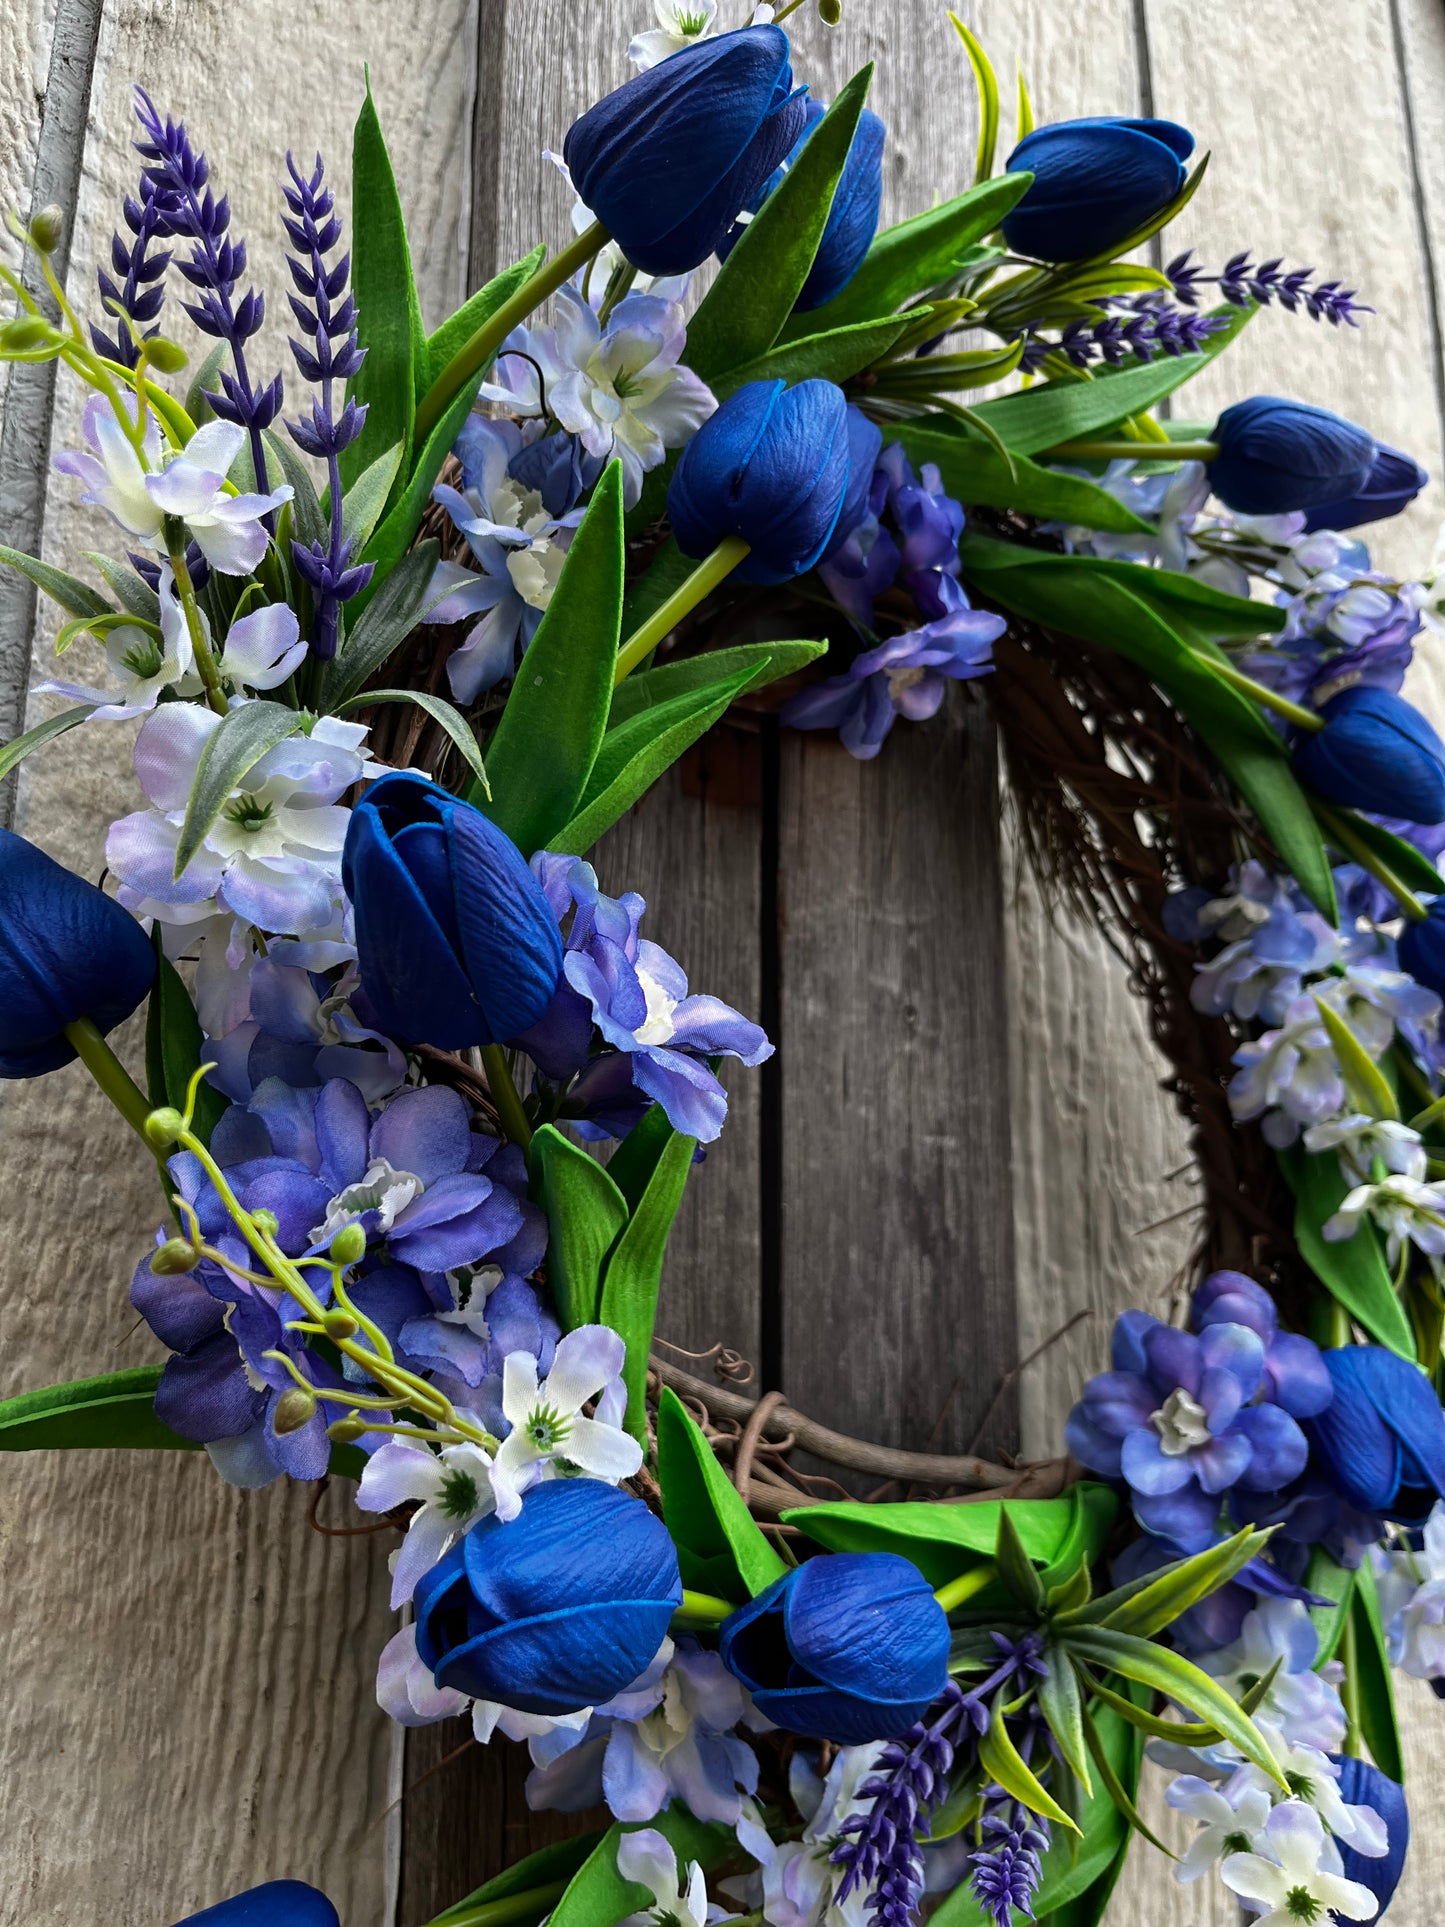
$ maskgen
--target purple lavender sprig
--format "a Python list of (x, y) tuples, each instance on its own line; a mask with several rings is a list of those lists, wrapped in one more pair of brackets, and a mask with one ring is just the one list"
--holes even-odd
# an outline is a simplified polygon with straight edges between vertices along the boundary
[(995, 1785), (987, 1790), (980, 1826), (981, 1844), (969, 1857), (972, 1890), (982, 1909), (1000, 1927), (1010, 1927), (1015, 1912), (1033, 1919), (1033, 1899), (1042, 1878), (1041, 1856), (1051, 1843), (1047, 1822)]
[(1291, 313), (1304, 312), (1313, 320), (1358, 327), (1358, 317), (1376, 310), (1355, 300), (1355, 290), (1343, 288), (1337, 279), (1312, 284), (1313, 268), (1284, 271), (1282, 256), (1255, 265), (1246, 249), (1232, 256), (1218, 275), (1207, 274), (1193, 259), (1192, 248), (1175, 258), (1163, 269), (1176, 299), (1189, 309), (1198, 306), (1206, 287), (1217, 287), (1226, 302), (1243, 307), (1252, 300), (1262, 305), (1277, 303)]
[[(123, 220), (132, 237), (128, 243), (117, 229), (111, 240), (111, 273), (102, 265), (97, 274), (100, 293), (108, 314), (121, 310), (137, 332), (152, 339), (160, 330), (145, 324), (155, 322), (165, 301), (164, 276), (172, 258), (170, 251), (151, 253), (152, 245), (167, 233), (172, 200), (168, 191), (158, 188), (148, 176), (142, 176), (139, 199), (128, 195), (123, 205)], [(118, 319), (113, 339), (92, 322), (89, 333), (97, 353), (132, 370), (140, 358), (132, 332)]]
[(339, 244), (343, 228), (334, 213), (334, 195), (323, 186), (323, 162), (318, 154), (311, 177), (302, 176), (289, 153), (286, 160), (291, 183), (281, 188), (290, 213), (282, 222), (297, 254), (286, 259), (296, 290), (288, 296), (294, 314), (310, 345), (291, 339), (290, 346), (302, 376), (321, 391), (312, 401), (310, 417), (286, 422), (288, 433), (302, 450), (327, 462), (330, 498), (329, 542), (292, 543), (292, 556), (297, 570), (313, 589), (315, 608), (311, 645), (315, 656), (330, 659), (337, 650), (340, 606), (370, 582), (372, 564), (350, 565), (351, 539), (343, 535), (339, 453), (362, 433), (367, 406), (348, 398), (338, 416), (334, 409), (333, 382), (350, 380), (361, 367), (366, 351), (357, 344), (355, 302), (349, 290), (350, 253), (328, 267), (325, 257)]
[(181, 273), (200, 293), (198, 301), (182, 305), (201, 330), (229, 345), (235, 373), (221, 372), (221, 393), (206, 396), (218, 416), (247, 428), (257, 489), (269, 490), (261, 431), (277, 417), (282, 401), (282, 376), (263, 386), (254, 386), (246, 365), (245, 343), (258, 332), (264, 318), (264, 295), (250, 287), (237, 303), (234, 288), (246, 269), (246, 243), (227, 237), (231, 213), (226, 195), (217, 200), (208, 185), (209, 168), (204, 154), (193, 151), (184, 124), (161, 116), (145, 90), (137, 86), (135, 110), (146, 139), (135, 144), (145, 163), (142, 179), (167, 199), (161, 205), (162, 234), (192, 242), (190, 257), (177, 263)]
[(1222, 318), (1193, 315), (1150, 298), (1148, 307), (1141, 304), (1129, 313), (1106, 314), (1098, 321), (1079, 319), (1065, 327), (1056, 341), (1029, 331), (1019, 366), (1022, 373), (1034, 374), (1051, 353), (1063, 353), (1074, 367), (1086, 368), (1099, 359), (1116, 366), (1131, 355), (1146, 363), (1160, 355), (1175, 357), (1200, 350), (1210, 335), (1226, 325)]

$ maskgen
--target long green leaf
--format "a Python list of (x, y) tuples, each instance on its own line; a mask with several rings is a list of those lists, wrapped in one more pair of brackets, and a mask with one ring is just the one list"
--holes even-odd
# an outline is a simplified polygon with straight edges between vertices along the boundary
[(81, 580), (67, 572), (12, 548), (0, 544), (0, 563), (7, 564), (26, 576), (40, 589), (70, 614), (77, 617), (92, 617), (114, 612), (113, 606)]
[[(498, 1902), (556, 1886), (561, 1890), (582, 1865), (603, 1836), (602, 1829), (593, 1829), (583, 1834), (552, 1843), (514, 1863), (436, 1917), (432, 1927), (445, 1927), (445, 1923), (487, 1902)], [(536, 1912), (540, 1918), (551, 1899), (539, 1903)]]
[(769, 642), (738, 645), (667, 663), (631, 675), (614, 689), (609, 717), (609, 731), (630, 720), (634, 716), (682, 696), (717, 690), (742, 671), (756, 671), (749, 687), (758, 688), (793, 673), (827, 652), (826, 641)]
[(154, 1415), (153, 1402), (162, 1367), (154, 1364), (40, 1389), (0, 1402), (0, 1451), (21, 1451), (46, 1448), (102, 1448), (200, 1450), (199, 1446), (173, 1432)]
[(1129, 1823), (1131, 1828), (1145, 1838), (1158, 1850), (1171, 1859), (1178, 1858), (1172, 1852), (1145, 1823), (1129, 1793), (1118, 1779), (1103, 1747), (1089, 1711), (1085, 1708), (1082, 1713), (1082, 1725), (1088, 1746), (1110, 1798)]
[(128, 566), (98, 552), (83, 551), (84, 557), (96, 567), (119, 606), (141, 620), (155, 623), (159, 621), (160, 608), (158, 595)]
[(404, 442), (398, 441), (375, 458), (342, 493), (342, 534), (350, 540), (352, 554), (361, 554), (385, 508), (406, 452)]
[(64, 710), (34, 726), (23, 734), (0, 747), (0, 781), (29, 754), (87, 719), (94, 711), (95, 705), (86, 704)]
[(867, 95), (873, 71), (870, 63), (849, 81), (811, 133), (780, 183), (747, 227), (688, 326), (688, 365), (708, 383), (766, 353), (777, 340), (813, 265)]
[(1230, 1581), (1267, 1543), (1268, 1535), (1244, 1529), (1219, 1545), (1170, 1565), (1152, 1577), (1149, 1583), (1103, 1616), (1101, 1623), (1108, 1628), (1146, 1638), (1161, 1631), (1198, 1602)]
[(605, 1265), (600, 1302), (601, 1321), (619, 1333), (627, 1346), (622, 1376), (627, 1395), (626, 1429), (645, 1444), (647, 1434), (646, 1377), (666, 1244), (681, 1201), (696, 1144), (694, 1137), (673, 1132), (642, 1195)]
[(975, 183), (985, 183), (992, 177), (1000, 118), (1000, 102), (996, 76), (982, 44), (956, 13), (950, 12), (949, 18), (965, 48), (979, 94), (980, 110), (980, 130), (975, 163)]
[(1373, 1569), (1366, 1558), (1357, 1571), (1351, 1609), (1354, 1636), (1350, 1661), (1361, 1729), (1372, 1758), (1381, 1771), (1403, 1786), (1405, 1778), (1404, 1760), (1396, 1714), (1389, 1651)]
[(758, 1594), (788, 1570), (753, 1518), (739, 1493), (722, 1469), (711, 1447), (675, 1393), (665, 1386), (660, 1394), (657, 1423), (658, 1472), (667, 1526), (676, 1545), (684, 1587), (739, 1602)]
[[(570, 1882), (549, 1921), (549, 1927), (614, 1927), (629, 1915), (652, 1906), (653, 1898), (647, 1889), (623, 1879), (617, 1869), (617, 1847), (623, 1832), (634, 1829), (612, 1826)], [(732, 1829), (698, 1820), (676, 1801), (646, 1824), (661, 1833), (674, 1850), (681, 1870), (695, 1860), (708, 1872), (738, 1849)]]
[(1201, 1722), (1185, 1722), (1166, 1718), (1134, 1704), (1098, 1679), (1090, 1677), (1087, 1685), (1092, 1696), (1120, 1714), (1144, 1733), (1190, 1747), (1214, 1746), (1222, 1743), (1223, 1736), (1216, 1727)]
[(1086, 1795), (1092, 1793), (1083, 1720), (1083, 1701), (1077, 1672), (1064, 1653), (1056, 1651), (1049, 1656), (1049, 1670), (1038, 1685), (1038, 1704), (1065, 1762), (1079, 1779)]
[[(1445, 881), (1436, 865), (1415, 846), (1365, 815), (1338, 805), (1321, 805), (1318, 799), (1310, 796), (1312, 806), (1323, 812), (1326, 834), (1329, 838), (1329, 819), (1338, 819), (1356, 840), (1367, 847), (1409, 889), (1429, 894), (1445, 894)], [(1354, 856), (1352, 851), (1342, 850), (1342, 854)]]
[(1038, 1616), (1044, 1611), (1045, 1589), (1035, 1566), (1029, 1556), (1007, 1506), (1000, 1509), (995, 1555), (995, 1561), (1001, 1580), (1016, 1602), (1031, 1616)]
[(322, 705), (330, 713), (360, 690), (435, 606), (452, 592), (449, 588), (434, 595), (429, 593), (439, 555), (439, 544), (430, 539), (409, 552), (387, 578), (360, 615), (337, 656), (327, 666), (323, 680)]
[(946, 492), (965, 504), (1011, 509), (1024, 514), (1112, 532), (1144, 533), (1151, 527), (1116, 498), (1089, 481), (1038, 465), (1015, 453), (1011, 464), (986, 442), (932, 416), (889, 425), (889, 437), (900, 441), (913, 464), (937, 463)]
[(178, 879), (199, 849), (225, 803), (259, 761), (300, 726), (301, 717), (283, 704), (259, 700), (238, 705), (222, 717), (202, 749), (177, 848), (174, 873)]
[(1003, 1714), (1003, 1693), (995, 1699), (988, 1728), (980, 1738), (978, 1748), (980, 1765), (989, 1777), (1032, 1811), (1078, 1834), (1080, 1830), (1075, 1820), (1043, 1786), (1019, 1753), (1009, 1733)]
[(1312, 1549), (1304, 1580), (1305, 1590), (1332, 1603), (1326, 1606), (1310, 1608), (1310, 1617), (1315, 1626), (1319, 1641), (1315, 1661), (1316, 1671), (1336, 1656), (1348, 1620), (1355, 1582), (1355, 1570), (1341, 1566), (1322, 1546)]
[[(546, 246), (540, 245), (527, 256), (477, 291), (427, 338), (430, 367), (438, 371), (444, 368), (490, 317), (503, 300), (533, 276), (546, 257)], [(505, 283), (507, 292), (499, 298), (496, 292), (499, 283)]]
[(910, 322), (928, 311), (919, 311), (807, 335), (776, 346), (763, 355), (714, 380), (713, 388), (720, 402), (747, 382), (781, 380), (790, 385), (818, 377), (841, 385), (885, 356)]
[(626, 1201), (603, 1166), (548, 1124), (534, 1134), (530, 1157), (548, 1219), (548, 1283), (565, 1331), (599, 1320), (601, 1280), (606, 1257), (626, 1224), (629, 1213)]
[[(157, 961), (157, 975), (148, 1001), (145, 1049), (147, 1092), (152, 1107), (168, 1106), (184, 1111), (191, 1081), (202, 1060), (204, 1036), (191, 999), (177, 971), (166, 957), (160, 938), (161, 926), (157, 923), (152, 932)], [(193, 1129), (204, 1144), (209, 1144), (212, 1131), (227, 1106), (227, 1100), (204, 1079), (197, 1087)]]
[(1319, 993), (1313, 993), (1315, 1003), (1355, 1107), (1379, 1118), (1399, 1121), (1400, 1113), (1398, 1103), (1388, 1081), (1346, 1020)]
[(471, 772), (474, 783), (480, 786), (484, 797), (489, 794), (487, 772), (474, 730), (471, 725), (452, 704), (436, 694), (422, 690), (365, 690), (339, 705), (336, 714), (343, 714), (352, 709), (380, 704), (410, 703), (420, 708), (441, 727), (458, 750)]
[(327, 541), (328, 525), (309, 470), (287, 438), (264, 431), (263, 435), (269, 460), (275, 463), (293, 490), (292, 510), (296, 537), (305, 544)]
[(1296, 1200), (1294, 1235), (1300, 1254), (1326, 1290), (1381, 1344), (1414, 1362), (1417, 1350), (1410, 1322), (1396, 1294), (1378, 1231), (1370, 1221), (1362, 1220), (1351, 1238), (1334, 1243), (1323, 1238), (1323, 1225), (1339, 1208), (1350, 1187), (1334, 1154), (1313, 1155), (1298, 1145), (1275, 1153)]

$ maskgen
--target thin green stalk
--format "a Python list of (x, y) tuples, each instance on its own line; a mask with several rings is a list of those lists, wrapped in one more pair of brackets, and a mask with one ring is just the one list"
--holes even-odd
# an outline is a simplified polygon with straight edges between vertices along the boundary
[(479, 1052), (486, 1074), (489, 1091), (496, 1105), (503, 1130), (508, 1139), (521, 1147), (524, 1152), (529, 1150), (532, 1138), (532, 1129), (526, 1117), (518, 1091), (507, 1064), (505, 1053), (499, 1044), (493, 1043), (481, 1047)]
[(986, 1562), (963, 1574), (954, 1581), (935, 1591), (935, 1597), (945, 1612), (955, 1610), (988, 1587), (998, 1577), (996, 1567), (990, 1562)]
[(1138, 460), (1143, 456), (1149, 459), (1212, 463), (1220, 453), (1219, 445), (1212, 441), (1172, 442), (1157, 445), (1157, 454), (1147, 453), (1153, 445), (1135, 441), (1102, 439), (1065, 442), (1047, 451), (1037, 459), (1052, 461), (1070, 459), (1110, 461), (1119, 459)]
[(82, 1017), (64, 1026), (64, 1034), (102, 1091), (133, 1130), (150, 1144), (145, 1137), (145, 1123), (153, 1107), (90, 1018)]
[(684, 1589), (681, 1606), (674, 1613), (672, 1622), (673, 1628), (717, 1627), (734, 1611), (734, 1605), (718, 1597)]
[(481, 1902), (471, 1906), (463, 1904), (436, 1917), (426, 1927), (512, 1927), (516, 1923), (529, 1922), (561, 1897), (570, 1883), (564, 1879), (529, 1889), (497, 1900)]
[(1318, 714), (1288, 700), (1273, 690), (1249, 677), (1229, 663), (1212, 657), (1201, 658), (1214, 673), (1260, 705), (1273, 711), (1296, 726), (1315, 733), (1325, 727), (1324, 719)]
[(199, 674), (210, 706), (215, 713), (225, 716), (228, 706), (223, 692), (216, 662), (206, 638), (193, 583), (185, 558), (183, 532), (180, 525), (168, 517), (166, 523), (167, 552)]
[(1379, 881), (1397, 900), (1405, 915), (1415, 920), (1423, 920), (1429, 915), (1423, 903), (1350, 827), (1334, 810), (1315, 801), (1314, 811), (1325, 833), (1362, 868)]
[(678, 588), (628, 640), (619, 651), (614, 681), (618, 685), (678, 624), (697, 605), (750, 554), (750, 545), (740, 537), (731, 536), (723, 539)]
[(1341, 1657), (1344, 1668), (1344, 1677), (1339, 1686), (1347, 1723), (1343, 1752), (1358, 1759), (1364, 1753), (1361, 1728), (1359, 1688), (1357, 1675), (1358, 1657), (1358, 1643), (1352, 1602), (1346, 1617), (1341, 1640)]
[(462, 347), (432, 383), (418, 407), (414, 427), (414, 446), (419, 450), (465, 384), (484, 369), (511, 330), (529, 317), (535, 308), (589, 261), (610, 238), (604, 226), (595, 222), (550, 261), (543, 264), (513, 297), (503, 304)]

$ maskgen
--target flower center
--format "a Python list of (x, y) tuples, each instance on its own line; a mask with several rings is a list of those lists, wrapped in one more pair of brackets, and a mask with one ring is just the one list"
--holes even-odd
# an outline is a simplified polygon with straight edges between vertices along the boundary
[(1304, 1886), (1297, 1886), (1290, 1889), (1285, 1897), (1284, 1910), (1291, 1919), (1307, 1923), (1315, 1922), (1321, 1913), (1321, 1902)]
[(273, 814), (274, 806), (270, 801), (264, 802), (251, 793), (242, 793), (227, 805), (224, 813), (227, 820), (245, 832), (253, 834), (259, 832), (270, 820)]
[(375, 1214), (375, 1225), (367, 1228), (383, 1234), (394, 1224), (398, 1215), (425, 1189), (422, 1180), (413, 1173), (397, 1170), (384, 1159), (374, 1159), (360, 1181), (347, 1186), (330, 1201), (324, 1222), (310, 1231), (311, 1243), (318, 1245), (327, 1243), (343, 1225), (368, 1214)]
[(545, 610), (549, 605), (565, 560), (565, 552), (546, 538), (537, 538), (528, 548), (509, 551), (506, 566), (516, 591), (529, 606)]
[(1252, 1851), (1252, 1843), (1247, 1835), (1239, 1831), (1235, 1831), (1225, 1835), (1222, 1845), (1223, 1853), (1248, 1852)]
[(142, 632), (140, 639), (126, 648), (119, 658), (120, 666), (139, 680), (149, 680), (160, 672), (164, 659), (162, 649), (158, 641)]
[(548, 521), (547, 513), (539, 491), (524, 489), (513, 477), (505, 477), (493, 492), (491, 506), (492, 520), (500, 526), (519, 529), (530, 536), (534, 534)]
[(640, 384), (635, 374), (623, 367), (614, 374), (612, 381), (613, 392), (619, 400), (627, 400), (640, 393)]
[(636, 1042), (644, 1048), (666, 1044), (672, 1039), (675, 1029), (673, 1018), (676, 1003), (658, 983), (642, 969), (636, 973), (646, 1001), (646, 1014), (643, 1022), (634, 1033)]
[(1292, 1793), (1298, 1798), (1308, 1803), (1314, 1801), (1315, 1783), (1312, 1777), (1298, 1772), (1286, 1772), (1285, 1777)]
[(1161, 1452), (1170, 1457), (1182, 1456), (1191, 1450), (1208, 1444), (1211, 1437), (1204, 1408), (1184, 1388), (1178, 1388), (1168, 1396), (1163, 1406), (1151, 1415), (1151, 1422), (1159, 1435)]
[(444, 1474), (435, 1503), (438, 1510), (447, 1518), (459, 1521), (468, 1518), (477, 1510), (479, 1498), (477, 1485), (473, 1476), (461, 1468), (452, 1467)]
[(927, 671), (921, 666), (915, 665), (891, 670), (887, 672), (890, 695), (895, 702), (909, 689), (915, 686), (923, 680)]
[(695, 36), (705, 31), (709, 21), (709, 16), (705, 10), (695, 12), (679, 8), (676, 13), (676, 23), (678, 34), (685, 36)]
[(538, 1406), (532, 1410), (524, 1424), (524, 1432), (532, 1444), (541, 1452), (551, 1452), (564, 1442), (570, 1431), (570, 1422), (555, 1406)]

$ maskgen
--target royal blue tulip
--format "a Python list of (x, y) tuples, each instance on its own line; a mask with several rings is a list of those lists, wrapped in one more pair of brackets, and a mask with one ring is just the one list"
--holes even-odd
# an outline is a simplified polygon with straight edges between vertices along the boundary
[[(835, 298), (849, 283), (868, 252), (877, 229), (882, 195), (882, 163), (887, 127), (869, 108), (862, 111), (811, 269), (794, 305), (797, 312), (820, 308)], [(803, 134), (784, 164), (771, 178), (751, 209), (755, 213), (777, 188), (827, 110), (822, 103), (809, 99), (806, 103), (807, 119)], [(717, 251), (725, 259), (746, 231), (741, 222), (725, 238)]]
[(739, 536), (750, 544), (752, 553), (733, 572), (739, 581), (773, 585), (802, 574), (815, 565), (829, 547), (849, 493), (849, 412), (841, 389), (829, 381), (814, 378), (789, 389), (782, 380), (749, 382), (723, 403), (684, 448), (668, 490), (668, 511), (682, 553), (701, 559), (726, 537)]
[(1402, 1874), (1409, 1842), (1410, 1824), (1406, 1799), (1401, 1785), (1370, 1764), (1350, 1755), (1332, 1754), (1328, 1756), (1339, 1771), (1338, 1784), (1340, 1796), (1347, 1805), (1366, 1805), (1374, 1809), (1386, 1826), (1388, 1844), (1384, 1856), (1364, 1856), (1343, 1840), (1337, 1841), (1344, 1877), (1362, 1884), (1375, 1894), (1379, 1904), (1376, 1920), (1383, 1916), (1392, 1900)]
[(1437, 1497), (1445, 1497), (1445, 1416), (1430, 1381), (1417, 1366), (1381, 1346), (1355, 1345), (1325, 1351), (1323, 1355), (1336, 1392), (1327, 1410), (1306, 1422), (1317, 1465), (1349, 1503), (1365, 1513), (1408, 1522), (1424, 1518)]
[(1306, 532), (1322, 529), (1340, 531), (1392, 517), (1408, 506), (1429, 481), (1429, 474), (1410, 455), (1384, 444), (1377, 444), (1376, 455), (1365, 484), (1357, 494), (1310, 509), (1305, 520)]
[(1207, 469), (1213, 492), (1226, 506), (1241, 513), (1270, 515), (1303, 510), (1359, 495), (1367, 486), (1376, 455), (1376, 443), (1365, 430), (1326, 409), (1270, 396), (1257, 396), (1231, 406), (1219, 418), (1210, 436), (1220, 450)]
[(1193, 135), (1182, 126), (1162, 120), (1097, 117), (1048, 124), (1029, 133), (1008, 158), (1007, 172), (1031, 172), (1034, 181), (1003, 221), (1004, 238), (1013, 252), (1048, 262), (1068, 262), (1111, 253), (1136, 229), (1160, 213), (1176, 198), (1185, 181), (1184, 163), (1195, 146)]
[(353, 906), (360, 976), (379, 1028), (403, 1042), (425, 1042), (449, 1050), (506, 1040), (529, 1028), (548, 1005), (562, 972), (561, 934), (545, 897), (516, 845), (481, 812), (424, 778), (399, 772), (376, 781), (352, 812), (343, 854), (343, 884)]
[(922, 1717), (946, 1683), (950, 1637), (946, 1617), (920, 1571), (907, 1559), (887, 1553), (839, 1554), (817, 1557), (792, 1570), (729, 1616), (720, 1629), (720, 1651), (724, 1664), (751, 1692), (758, 1710), (777, 1725), (805, 1736), (853, 1746), (898, 1735)]
[(65, 1025), (87, 1018), (104, 1034), (126, 1019), (147, 996), (157, 971), (151, 943), (133, 917), (97, 887), (66, 869), (21, 836), (0, 829), (0, 1078), (14, 1079), (40, 1076), (70, 1061), (77, 1054), (64, 1033)]
[(454, 1688), (473, 1697), (540, 1714), (561, 1715), (606, 1702), (637, 1678), (655, 1657), (683, 1595), (675, 1549), (666, 1529), (640, 1500), (601, 1482), (586, 1477), (541, 1483), (526, 1494), (520, 1514), (505, 1524), (492, 1515), (479, 1522), (419, 1584), (416, 1594), (417, 1650), (440, 1688)]
[(1338, 693), (1321, 708), (1326, 727), (1304, 735), (1296, 745), (1293, 760), (1295, 772), (1307, 786), (1329, 801), (1417, 823), (1435, 824), (1445, 820), (1445, 746), (1424, 716), (1411, 704), (1390, 690), (1359, 684)]
[(1406, 919), (1397, 941), (1398, 962), (1417, 982), (1445, 998), (1445, 897), (1438, 897), (1430, 904), (1425, 919)]
[(694, 268), (718, 248), (741, 210), (750, 204), (798, 140), (804, 126), (805, 93), (794, 92), (788, 39), (779, 27), (756, 26), (701, 40), (640, 74), (597, 103), (570, 128), (564, 143), (564, 158), (578, 195), (638, 268), (649, 275), (674, 275)]
[(254, 1888), (188, 1917), (175, 1927), (339, 1927), (339, 1917), (336, 1909), (326, 1896), (311, 1886), (295, 1881), (274, 1881)]

